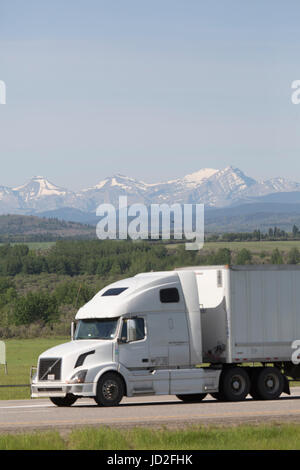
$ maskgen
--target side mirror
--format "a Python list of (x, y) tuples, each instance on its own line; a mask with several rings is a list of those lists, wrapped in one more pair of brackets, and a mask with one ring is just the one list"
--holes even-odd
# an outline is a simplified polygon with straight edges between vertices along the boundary
[(73, 341), (75, 336), (75, 329), (76, 325), (75, 322), (72, 322), (71, 325), (71, 341)]
[(136, 323), (135, 319), (128, 319), (127, 322), (127, 342), (136, 341), (137, 334), (136, 331)]

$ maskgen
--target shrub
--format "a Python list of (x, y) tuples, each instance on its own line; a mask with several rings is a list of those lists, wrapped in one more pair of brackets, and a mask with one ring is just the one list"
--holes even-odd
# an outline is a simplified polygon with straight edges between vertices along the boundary
[(58, 302), (55, 296), (51, 295), (47, 293), (39, 292), (29, 292), (26, 296), (18, 298), (15, 302), (13, 314), (13, 320), (16, 325), (27, 325), (34, 322), (38, 321), (42, 321), (43, 324), (52, 322), (57, 318), (58, 308)]
[(231, 263), (231, 252), (229, 249), (225, 248), (219, 248), (217, 252), (209, 255), (207, 260), (209, 265), (226, 265)]
[(252, 259), (252, 255), (250, 251), (245, 248), (243, 248), (243, 249), (239, 251), (237, 255), (236, 262), (239, 266), (240, 265), (250, 264)]
[(59, 305), (64, 304), (70, 304), (76, 307), (80, 307), (92, 298), (95, 293), (93, 289), (82, 283), (74, 281), (67, 281), (62, 283), (55, 289), (54, 294), (56, 298)]
[(277, 249), (273, 250), (271, 257), (271, 263), (274, 264), (283, 264), (283, 259), (282, 255), (278, 249), (276, 248)]
[(300, 254), (299, 250), (295, 247), (293, 248), (291, 248), (288, 254), (288, 256), (287, 260), (288, 264), (298, 264), (300, 261)]

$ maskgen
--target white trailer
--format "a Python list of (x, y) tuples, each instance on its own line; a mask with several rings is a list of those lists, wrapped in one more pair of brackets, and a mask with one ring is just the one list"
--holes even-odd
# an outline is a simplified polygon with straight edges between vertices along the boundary
[(71, 342), (54, 347), (40, 355), (36, 372), (31, 381), (31, 397), (49, 397), (57, 406), (71, 406), (79, 397), (92, 397), (101, 406), (115, 406), (125, 396), (174, 394), (184, 401), (201, 401), (209, 392), (214, 398), (224, 401), (241, 401), (250, 393), (254, 399), (277, 399), (283, 392), (289, 393), (288, 376), (296, 380), (300, 378), (300, 368), (292, 360), (294, 341), (300, 339), (300, 266), (249, 265), (245, 266), (204, 266), (178, 269), (173, 271), (144, 273), (114, 283), (103, 289), (78, 311), (76, 317), (76, 329), (72, 328)]

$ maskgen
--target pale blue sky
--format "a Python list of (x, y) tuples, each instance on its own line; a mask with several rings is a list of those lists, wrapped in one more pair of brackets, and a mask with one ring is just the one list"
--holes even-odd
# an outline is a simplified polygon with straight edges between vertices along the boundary
[(300, 78), (300, 5), (299, 1), (253, 0), (179, 0), (63, 0), (2, 0), (0, 4), (0, 79), (7, 83), (7, 105), (0, 105), (0, 142), (1, 170), (0, 185), (20, 185), (34, 175), (44, 175), (55, 183), (73, 189), (89, 187), (107, 176), (120, 173), (150, 181), (159, 181), (185, 175), (204, 167), (222, 168), (229, 165), (237, 166), (251, 176), (259, 178), (281, 176), (300, 181), (300, 106), (291, 104), (291, 82)]

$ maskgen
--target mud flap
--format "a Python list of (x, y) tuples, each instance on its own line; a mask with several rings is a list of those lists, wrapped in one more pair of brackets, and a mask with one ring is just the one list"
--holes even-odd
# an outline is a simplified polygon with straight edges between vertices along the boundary
[(291, 395), (289, 383), (289, 381), (285, 375), (283, 375), (284, 381), (284, 385), (283, 392), (289, 395)]

